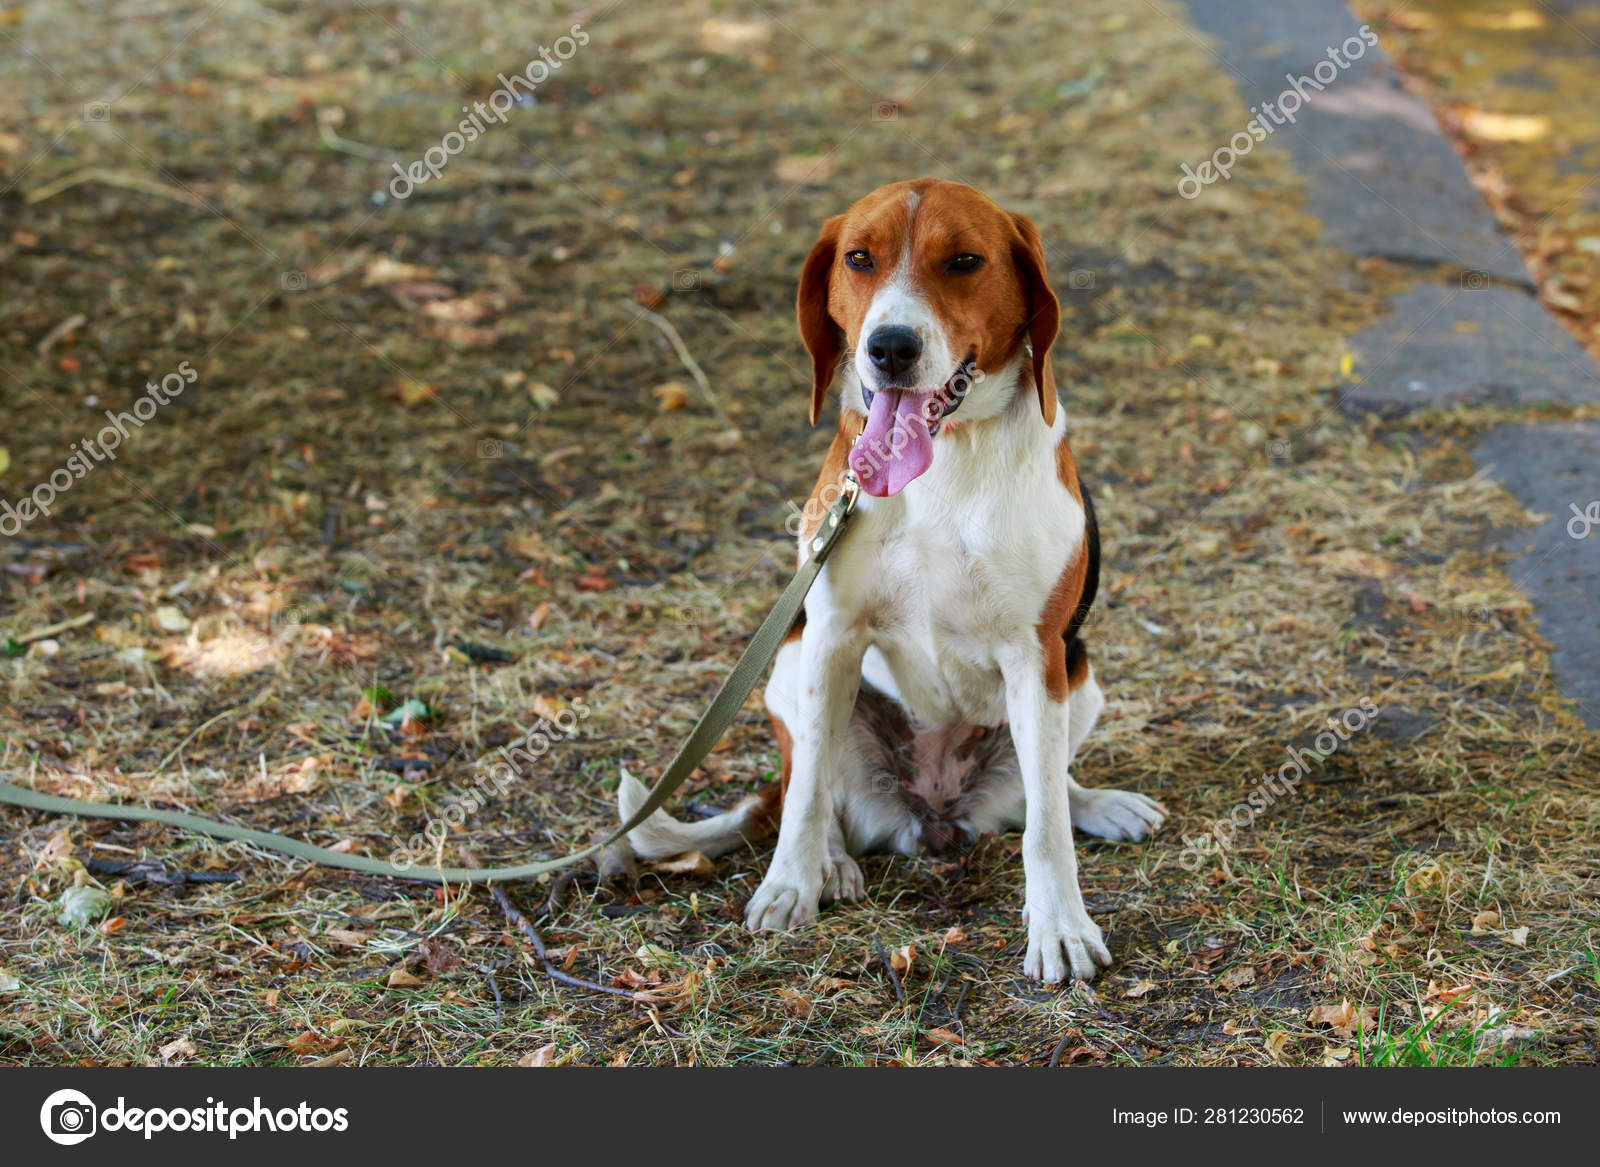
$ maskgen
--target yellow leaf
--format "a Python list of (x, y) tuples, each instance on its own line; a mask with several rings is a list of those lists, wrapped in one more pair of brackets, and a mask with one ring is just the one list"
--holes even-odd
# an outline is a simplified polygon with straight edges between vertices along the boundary
[(659, 407), (664, 411), (670, 411), (684, 408), (689, 403), (689, 392), (687, 386), (679, 381), (670, 381), (655, 388), (652, 393), (656, 397)]
[(1463, 12), (1459, 18), (1465, 27), (1494, 31), (1524, 31), (1542, 29), (1546, 23), (1543, 14), (1531, 9), (1524, 8), (1503, 12)]
[(10, 465), (11, 460), (8, 449), (0, 445), (0, 475), (4, 475)]
[(1463, 127), (1469, 135), (1487, 141), (1510, 142), (1529, 142), (1543, 137), (1548, 133), (1550, 126), (1549, 119), (1541, 115), (1525, 115), (1501, 113), (1475, 109), (1470, 109), (1464, 113), (1462, 120)]
[(436, 390), (433, 385), (407, 377), (403, 377), (398, 380), (396, 388), (398, 395), (402, 403), (408, 406), (415, 406), (435, 396)]
[(1477, 676), (1474, 680), (1482, 682), (1497, 682), (1508, 681), (1523, 675), (1527, 670), (1526, 662), (1519, 659), (1508, 664), (1493, 672)]

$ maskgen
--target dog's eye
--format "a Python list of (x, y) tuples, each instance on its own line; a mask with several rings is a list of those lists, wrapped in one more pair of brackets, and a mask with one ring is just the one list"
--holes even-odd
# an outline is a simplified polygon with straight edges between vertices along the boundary
[(947, 265), (947, 270), (954, 272), (969, 272), (975, 270), (982, 265), (984, 261), (982, 257), (973, 253), (960, 253), (951, 258)]
[(858, 248), (847, 253), (845, 257), (846, 263), (851, 267), (857, 270), (870, 271), (873, 267), (873, 262), (869, 252)]

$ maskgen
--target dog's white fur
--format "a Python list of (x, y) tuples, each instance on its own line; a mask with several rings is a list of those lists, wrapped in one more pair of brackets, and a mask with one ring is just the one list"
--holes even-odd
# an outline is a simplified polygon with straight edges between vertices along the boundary
[[(1068, 769), (1105, 703), (1092, 672), (1062, 701), (1050, 698), (1038, 627), (1045, 598), (1082, 550), (1086, 513), (1058, 476), (1056, 449), (1066, 429), (1064, 409), (1047, 426), (1040, 417), (1026, 349), (1007, 365), (979, 379), (960, 406), (960, 426), (938, 434), (933, 466), (895, 497), (861, 496), (852, 527), (808, 595), (803, 636), (782, 647), (764, 695), (792, 737), (792, 767), (776, 849), (766, 876), (747, 906), (747, 924), (755, 931), (786, 931), (813, 919), (823, 899), (853, 901), (864, 895), (864, 878), (853, 856), (882, 848), (912, 854), (921, 847), (920, 826), (895, 784), (883, 782), (877, 741), (851, 717), (862, 680), (899, 702), (917, 728), (1009, 725), (1016, 753), (956, 824), (969, 834), (1024, 827), (1026, 974), (1046, 982), (1090, 978), (1111, 960), (1100, 929), (1085, 910), (1078, 877), (1072, 827), (1109, 839), (1139, 840), (1162, 825), (1165, 810), (1140, 793), (1082, 788)], [(629, 836), (639, 854), (656, 858), (695, 848), (713, 854), (736, 847), (755, 810), (748, 806), (696, 824), (678, 824), (660, 812)], [(960, 360), (913, 289), (897, 278), (883, 287), (869, 310), (868, 327), (899, 322), (918, 329), (937, 384)], [(844, 365), (842, 398), (847, 407), (866, 413), (859, 358)], [(642, 784), (625, 777), (619, 798), (624, 816), (645, 797)]]

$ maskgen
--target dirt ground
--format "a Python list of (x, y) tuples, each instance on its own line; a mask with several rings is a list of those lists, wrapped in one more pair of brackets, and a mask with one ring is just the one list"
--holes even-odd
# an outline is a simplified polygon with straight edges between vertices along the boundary
[[(0, 811), (0, 1062), (32, 1064), (1530, 1064), (1594, 1062), (1600, 1006), (1596, 852), (1600, 745), (1554, 688), (1528, 607), (1483, 540), (1530, 518), (1465, 452), (1493, 422), (1577, 414), (1483, 407), (1386, 422), (1340, 411), (1349, 336), (1421, 274), (1353, 260), (1322, 245), (1283, 151), (1259, 151), (1194, 203), (1176, 196), (1179, 163), (1205, 157), (1244, 121), (1226, 78), (1173, 5), (1157, 2), (615, 5), (574, 9), (543, 3), (173, 3), (104, 16), (88, 1), (0, 7), (0, 402), (0, 499), (14, 504), (169, 373), (193, 380), (0, 549), (0, 771), (49, 792), (168, 805), (386, 858), (446, 820), (445, 861), (511, 862), (564, 853), (610, 822), (618, 767), (653, 779), (789, 576), (791, 507), (804, 499), (829, 436), (806, 425), (807, 368), (792, 316), (794, 278), (822, 220), (880, 183), (927, 173), (970, 182), (1040, 223), (1064, 309), (1055, 367), (1107, 547), (1101, 597), (1087, 637), (1110, 707), (1076, 767), (1085, 784), (1128, 786), (1162, 799), (1174, 816), (1148, 845), (1081, 842), (1084, 890), (1118, 963), (1093, 985), (1048, 991), (1023, 979), (1019, 840), (987, 839), (961, 859), (869, 858), (869, 897), (793, 937), (751, 937), (740, 921), (767, 849), (601, 891), (586, 881), (545, 915), (549, 885), (511, 887), (562, 971), (625, 996), (550, 979), (488, 891), (361, 879), (165, 829)], [(390, 181), (576, 23), (587, 41), (422, 184)], [(1323, 728), (1369, 702), (1379, 713), (1221, 849), (1193, 845)], [(772, 779), (777, 757), (755, 699), (687, 797), (720, 808)], [(523, 781), (478, 799), (499, 747), (542, 729), (551, 741)], [(232, 882), (161, 882), (143, 862)]]

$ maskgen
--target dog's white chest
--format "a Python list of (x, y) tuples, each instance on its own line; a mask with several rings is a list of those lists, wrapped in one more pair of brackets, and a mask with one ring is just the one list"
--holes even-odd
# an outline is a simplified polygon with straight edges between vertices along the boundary
[(1003, 508), (978, 505), (959, 515), (943, 510), (935, 514), (901, 516), (860, 567), (869, 649), (862, 671), (869, 682), (896, 695), (921, 725), (997, 725), (1005, 718), (1005, 689), (1000, 664), (1004, 647), (1031, 636), (1042, 594), (1047, 593), (1054, 550), (1026, 540), (1015, 517)]

